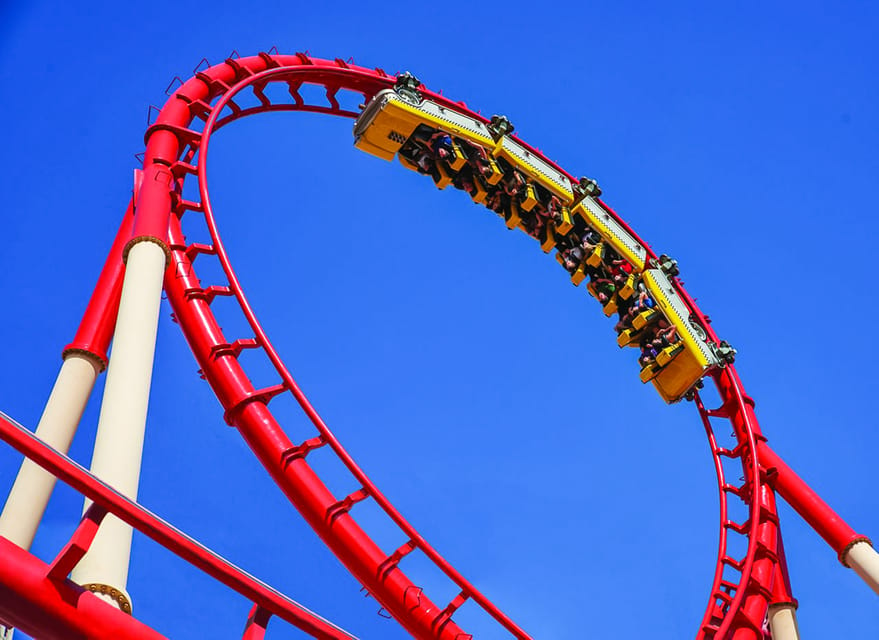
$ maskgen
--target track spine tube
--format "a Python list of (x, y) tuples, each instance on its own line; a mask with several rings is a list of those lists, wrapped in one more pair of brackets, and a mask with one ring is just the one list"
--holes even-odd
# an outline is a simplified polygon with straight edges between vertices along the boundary
[[(386, 556), (346, 512), (331, 518), (330, 509), (337, 501), (303, 458), (289, 459), (289, 453), (296, 449), (261, 399), (254, 399), (244, 403), (255, 391), (237, 360), (231, 356), (212, 357), (213, 345), (226, 343), (226, 339), (203, 300), (187, 300), (185, 293), (188, 277), (172, 277), (170, 269), (166, 275), (166, 292), (192, 351), (229, 418), (282, 491), (323, 541), (329, 546), (349, 570), (399, 623), (417, 638), (440, 638), (452, 640), (464, 632), (453, 623), (447, 624), (440, 635), (434, 633), (430, 623), (441, 611), (396, 567), (386, 573), (378, 571)], [(185, 264), (188, 260), (175, 243), (174, 260), (177, 265)], [(170, 237), (176, 240), (183, 234), (173, 225)], [(192, 273), (185, 268), (175, 272)]]
[(122, 253), (131, 236), (134, 222), (134, 204), (132, 199), (129, 203), (82, 319), (72, 342), (65, 346), (62, 352), (62, 358), (73, 352), (88, 354), (99, 363), (101, 371), (105, 370), (108, 362), (107, 354), (115, 327), (122, 287), (124, 268)]
[[(224, 264), (230, 285), (256, 333), (255, 342), (266, 351), (284, 380), (280, 388), (289, 388), (321, 432), (323, 438), (364, 486), (358, 493), (377, 501), (423, 553), (462, 588), (461, 594), (442, 611), (415, 587), (395, 564), (387, 565), (388, 560), (376, 546), (374, 555), (369, 549), (375, 545), (348, 515), (344, 499), (322, 504), (318, 519), (328, 518), (332, 526), (317, 531), (334, 552), (370, 590), (372, 595), (406, 628), (418, 638), (457, 638), (463, 633), (449, 618), (465, 599), (473, 599), (518, 639), (529, 637), (467, 582), (413, 530), (372, 484), (341, 446), (301, 393), (256, 322), (225, 259), (219, 239), (212, 230), (213, 249)], [(190, 162), (195, 152), (182, 150), (195, 133), (186, 128), (194, 114), (203, 118), (209, 113), (204, 130), (198, 137), (199, 183), (202, 209), (210, 227), (213, 223), (209, 202), (206, 197), (203, 170), (209, 132), (223, 124), (217, 117), (227, 103), (235, 113), (236, 105), (227, 98), (236, 91), (228, 84), (243, 67), (249, 71), (246, 80), (253, 83), (264, 79), (262, 75), (277, 72), (288, 74), (291, 94), (301, 83), (299, 76), (324, 85), (331, 103), (331, 93), (343, 87), (363, 93), (365, 97), (393, 83), (393, 79), (375, 72), (342, 66), (332, 62), (296, 57), (267, 55), (254, 58), (237, 59), (235, 65), (221, 64), (197, 74), (197, 82), (214, 92), (208, 98), (182, 94), (189, 82), (168, 101), (169, 112), (164, 111), (147, 133), (147, 158), (169, 163), (176, 176), (192, 173)], [(232, 355), (221, 353), (228, 345), (225, 341), (209, 345), (211, 350), (200, 358), (197, 347), (193, 351), (226, 410), (227, 421), (237, 424), (244, 434), (244, 416), (264, 408), (269, 399), (253, 389)], [(178, 320), (185, 331), (192, 318), (178, 306), (181, 300), (200, 310), (195, 316), (208, 323), (198, 329), (214, 337), (223, 336), (212, 317), (206, 300), (189, 299), (183, 290), (178, 297), (171, 294), (171, 287), (179, 288), (185, 278), (175, 277), (167, 289)], [(189, 271), (187, 254), (179, 250), (183, 235), (172, 230), (176, 276), (186, 275)], [(159, 148), (174, 148), (183, 153), (184, 161), (161, 158), (153, 147), (154, 140)], [(335, 532), (335, 523), (350, 529), (353, 538), (344, 543)], [(263, 459), (273, 477), (280, 478), (277, 468), (282, 461), (276, 457), (271, 460)], [(336, 103), (335, 110), (317, 107), (303, 109), (353, 116), (357, 115), (340, 109)], [(185, 119), (174, 122), (169, 118), (172, 113), (183, 115), (181, 104), (186, 104)], [(226, 94), (207, 111), (203, 107), (219, 93)], [(310, 499), (321, 492), (304, 484), (294, 490), (314, 490)], [(190, 291), (204, 291), (193, 278)], [(223, 387), (234, 391), (234, 397), (224, 396)], [(297, 467), (303, 466), (313, 473), (303, 460), (295, 460)], [(191, 347), (196, 341), (194, 335), (186, 335)], [(170, 141), (169, 136), (179, 137), (177, 147)], [(313, 514), (305, 518), (311, 523), (317, 522)], [(287, 453), (299, 450), (290, 443)], [(291, 68), (277, 69), (284, 62)], [(269, 429), (263, 421), (258, 429)], [(172, 219), (172, 228), (180, 221)]]
[(160, 247), (165, 257), (165, 267), (170, 263), (170, 251), (168, 245), (168, 224), (172, 206), (172, 193), (174, 181), (170, 168), (157, 163), (145, 167), (135, 209), (134, 222), (130, 240), (126, 244), (122, 253), (122, 258), (127, 264), (129, 253), (135, 245), (142, 242), (151, 242)]

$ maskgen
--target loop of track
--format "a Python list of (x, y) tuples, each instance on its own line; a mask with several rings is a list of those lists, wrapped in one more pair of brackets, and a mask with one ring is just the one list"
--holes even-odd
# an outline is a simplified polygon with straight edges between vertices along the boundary
[[(392, 86), (395, 80), (383, 72), (305, 56), (264, 55), (232, 60), (199, 72), (173, 95), (146, 134), (145, 168), (154, 165), (170, 168), (178, 186), (170, 228), (172, 262), (164, 284), (176, 317), (207, 379), (224, 407), (226, 420), (237, 428), (286, 495), (332, 551), (393, 617), (415, 637), (460, 640), (469, 637), (453, 620), (454, 612), (470, 598), (516, 638), (530, 637), (470, 584), (420, 536), (354, 462), (308, 401), (270, 343), (242, 291), (218, 233), (207, 188), (207, 150), (212, 131), (239, 118), (268, 111), (309, 111), (355, 118), (359, 113), (343, 110), (334, 96), (342, 88), (363, 94), (365, 102), (378, 91)], [(709, 602), (697, 638), (761, 638), (777, 564), (777, 520), (773, 493), (760, 474), (756, 442), (760, 435), (750, 405), (732, 366), (711, 375), (723, 401), (720, 407), (707, 410), (698, 395), (695, 400), (707, 434), (718, 477), (720, 501), (720, 547)], [(438, 607), (401, 571), (400, 562), (417, 548), (457, 585), (461, 593), (442, 608)], [(358, 502), (372, 498), (405, 535), (407, 541), (389, 556), (380, 550), (349, 514)], [(344, 498), (333, 496), (306, 462), (312, 449), (329, 446), (362, 487)], [(319, 432), (315, 437), (295, 445), (287, 437), (267, 407), (274, 396), (290, 391)], [(220, 329), (209, 306), (216, 296), (234, 296), (254, 335), (229, 340)], [(242, 349), (262, 348), (281, 378), (276, 385), (254, 390), (238, 358)], [(229, 282), (203, 286), (195, 274), (193, 262), (198, 254), (216, 255)], [(211, 235), (211, 245), (185, 243), (180, 218), (187, 212), (202, 213)], [(727, 419), (732, 426), (737, 445), (729, 450), (718, 445), (711, 419)], [(329, 106), (306, 104), (297, 90), (305, 83), (325, 86)], [(294, 104), (274, 104), (263, 91), (269, 82), (286, 83)], [(744, 482), (737, 486), (726, 481), (722, 459), (738, 459), (743, 471)], [(189, 202), (181, 197), (183, 181), (191, 175), (197, 177), (200, 202)], [(244, 110), (234, 102), (234, 96), (249, 86), (262, 104)], [(746, 522), (729, 521), (729, 499), (741, 500), (750, 514)], [(487, 121), (464, 106), (424, 89), (430, 99), (478, 119)], [(747, 538), (747, 553), (739, 559), (728, 555), (730, 535)], [(718, 342), (707, 320), (682, 288), (680, 293), (713, 341)], [(198, 118), (206, 123), (201, 131), (191, 128)], [(624, 227), (631, 230), (605, 205)]]

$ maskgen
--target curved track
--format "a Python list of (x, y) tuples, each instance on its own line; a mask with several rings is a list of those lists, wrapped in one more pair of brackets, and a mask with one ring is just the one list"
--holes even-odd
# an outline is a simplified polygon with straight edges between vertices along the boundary
[[(127, 249), (143, 239), (161, 244), (169, 261), (163, 284), (176, 319), (207, 381), (221, 403), (227, 423), (235, 427), (293, 505), (334, 554), (389, 614), (417, 639), (463, 640), (472, 636), (456, 622), (456, 613), (467, 600), (482, 608), (496, 622), (498, 634), (523, 639), (531, 637), (456, 571), (404, 518), (353, 460), (302, 392), (265, 333), (243, 291), (220, 237), (208, 189), (209, 144), (215, 131), (243, 117), (273, 111), (305, 111), (357, 119), (361, 111), (344, 108), (337, 97), (342, 90), (356, 92), (366, 105), (378, 92), (393, 87), (398, 80), (380, 70), (300, 55), (261, 54), (202, 69), (175, 90), (146, 132), (143, 169), (137, 173), (135, 192), (78, 332), (64, 353), (83, 355), (104, 365), (118, 307)], [(768, 447), (757, 423), (753, 405), (732, 365), (711, 369), (705, 382), (716, 386), (719, 406), (706, 406), (698, 391), (691, 397), (704, 427), (717, 474), (720, 537), (716, 566), (697, 638), (750, 640), (768, 637), (767, 613), (771, 605), (794, 607), (784, 559), (776, 507), (776, 489), (839, 554), (844, 564), (853, 545), (870, 541), (854, 532)], [(91, 637), (98, 622), (112, 638), (161, 637), (138, 621), (100, 604), (65, 577), (86, 551), (104, 515), (112, 513), (255, 603), (244, 638), (262, 638), (269, 616), (276, 615), (316, 637), (343, 638), (351, 636), (228, 563), (117, 492), (0, 414), (0, 437), (94, 501), (65, 549), (49, 566), (0, 537), (0, 589), (10, 596), (0, 606), (5, 621), (50, 637)], [(381, 509), (405, 542), (394, 551), (385, 553), (358, 523), (358, 505), (370, 500)], [(418, 553), (457, 585), (457, 596), (443, 603), (409, 579), (406, 564)], [(273, 398), (290, 393), (315, 427), (312, 437), (291, 441), (273, 410)], [(317, 449), (332, 453), (358, 487), (349, 495), (334, 495), (308, 458)], [(249, 329), (245, 335), (226, 335), (219, 325), (211, 304), (219, 297), (229, 298)], [(251, 381), (244, 351), (261, 352), (273, 366), (275, 383), (257, 389)], [(720, 343), (708, 320), (676, 279), (673, 283), (695, 322), (704, 327), (709, 342)], [(418, 91), (435, 103), (487, 124), (488, 119), (419, 85)], [(188, 242), (183, 232), (183, 221), (194, 216), (208, 228), (210, 242)], [(326, 102), (309, 103), (299, 90), (305, 85), (322, 87)], [(221, 267), (219, 281), (201, 280), (197, 274), (212, 259)], [(573, 182), (574, 178), (518, 138), (514, 140)], [(607, 205), (598, 200), (604, 211), (647, 247)], [(648, 249), (644, 267), (658, 258)], [(730, 440), (718, 437), (724, 428), (733, 432)], [(199, 193), (189, 201), (184, 194)]]
[[(170, 170), (175, 182), (170, 229), (172, 264), (164, 281), (170, 303), (202, 370), (224, 407), (227, 422), (237, 428), (293, 504), (335, 554), (391, 615), (416, 637), (449, 639), (469, 637), (453, 620), (454, 611), (471, 598), (517, 639), (529, 637), (459, 574), (415, 531), (350, 457), (302, 393), (262, 329), (241, 288), (224, 249), (213, 214), (207, 186), (208, 149), (213, 131), (233, 120), (264, 111), (308, 111), (355, 118), (359, 113), (343, 110), (334, 96), (342, 88), (363, 94), (365, 103), (378, 91), (392, 86), (395, 79), (382, 72), (349, 65), (341, 60), (326, 61), (299, 54), (292, 56), (261, 54), (255, 57), (230, 60), (201, 72), (177, 89), (146, 134), (145, 177)], [(774, 495), (759, 471), (756, 443), (761, 436), (749, 401), (732, 366), (714, 373), (722, 405), (709, 410), (696, 398), (715, 461), (720, 497), (720, 539), (717, 567), (698, 637), (761, 637), (767, 607), (778, 585), (777, 522)], [(461, 592), (450, 603), (437, 604), (407, 577), (400, 561), (417, 549), (459, 586)], [(364, 500), (374, 500), (405, 534), (407, 542), (390, 555), (385, 555), (360, 527), (349, 512)], [(307, 462), (309, 452), (319, 447), (329, 447), (356, 479), (361, 488), (347, 496), (332, 496)], [(291, 443), (270, 411), (271, 398), (286, 392), (292, 393), (315, 426), (318, 434), (303, 442)], [(225, 336), (209, 308), (215, 296), (234, 296), (254, 335)], [(279, 374), (276, 386), (254, 389), (238, 357), (244, 349), (263, 349)], [(211, 234), (211, 244), (187, 244), (179, 223), (182, 215), (203, 215)], [(200, 253), (217, 257), (229, 282), (201, 284), (193, 262)], [(730, 449), (717, 446), (712, 421), (723, 419), (732, 425), (737, 444)], [(324, 86), (329, 106), (307, 104), (297, 91), (305, 83)], [(737, 486), (724, 477), (722, 458), (739, 460), (745, 480)], [(274, 104), (265, 92), (269, 83), (282, 83), (294, 102)], [(742, 501), (750, 514), (744, 523), (729, 520), (728, 500)], [(184, 179), (198, 180), (199, 202), (185, 201), (180, 195)], [(729, 555), (731, 535), (747, 538), (747, 552), (742, 558)], [(430, 99), (487, 122), (484, 118), (437, 94), (423, 90)], [(261, 106), (242, 110), (234, 97), (251, 90)], [(685, 299), (713, 341), (718, 342), (703, 314), (684, 293)]]

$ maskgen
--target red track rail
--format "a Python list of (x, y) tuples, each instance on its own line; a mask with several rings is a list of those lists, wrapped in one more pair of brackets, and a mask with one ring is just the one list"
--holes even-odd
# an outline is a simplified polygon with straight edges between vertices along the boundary
[[(528, 637), (455, 571), (405, 520), (353, 461), (302, 393), (265, 334), (244, 295), (225, 252), (215, 222), (207, 186), (207, 160), (210, 137), (217, 126), (261, 109), (240, 110), (233, 98), (246, 87), (255, 87), (265, 110), (281, 107), (263, 99), (268, 82), (285, 82), (296, 102), (286, 107), (353, 116), (343, 112), (332, 98), (341, 87), (364, 93), (364, 101), (393, 82), (382, 74), (300, 55), (293, 57), (263, 55), (214, 66), (182, 86), (148, 132), (146, 162), (166, 162), (181, 181), (193, 173), (198, 177), (200, 201), (177, 206), (176, 214), (191, 210), (203, 213), (212, 238), (210, 246), (186, 245), (176, 219), (172, 218), (170, 237), (176, 277), (165, 280), (169, 299), (196, 357), (224, 407), (228, 422), (235, 424), (290, 499), (326, 543), (387, 610), (416, 637), (454, 638), (462, 634), (450, 617), (466, 598), (472, 598), (517, 638)], [(760, 555), (761, 540), (770, 541), (768, 533), (757, 535), (776, 519), (771, 493), (759, 476), (753, 428), (746, 419), (737, 424), (736, 435), (740, 444), (735, 451), (747, 479), (733, 494), (749, 505), (760, 505), (746, 523), (732, 523), (725, 516), (730, 487), (721, 481), (721, 550), (710, 603), (699, 634), (705, 637), (725, 637), (734, 626), (744, 626), (753, 637), (759, 636), (772, 584), (775, 535), (771, 536), (769, 555)], [(402, 557), (418, 548), (461, 588), (461, 594), (440, 611), (423, 595), (414, 608), (406, 598), (416, 588), (397, 566)], [(407, 543), (390, 556), (383, 555), (348, 514), (355, 502), (372, 498), (407, 536)], [(311, 448), (328, 445), (356, 478), (361, 489), (340, 500), (329, 494), (307, 464), (306, 457)], [(267, 407), (272, 396), (290, 390), (319, 431), (317, 437), (298, 445), (288, 441)], [(255, 335), (231, 340), (223, 335), (209, 310), (208, 291), (234, 295)], [(253, 389), (236, 356), (245, 348), (263, 348), (279, 375), (279, 384), (267, 389)], [(200, 252), (217, 255), (229, 283), (203, 288), (195, 275), (191, 259)], [(305, 82), (324, 85), (332, 106), (307, 105), (298, 98), (297, 88)], [(748, 553), (738, 560), (726, 555), (726, 537), (733, 532), (748, 537)], [(435, 93), (425, 92), (430, 98), (476, 117), (481, 117)], [(207, 121), (200, 132), (189, 128), (195, 116)], [(724, 398), (725, 407), (743, 401), (741, 393)], [(726, 574), (729, 567), (738, 571), (739, 580), (731, 582)], [(232, 113), (220, 122), (220, 115), (228, 107)], [(767, 562), (769, 579), (763, 578)], [(351, 548), (362, 550), (353, 556)]]
[[(407, 522), (352, 459), (303, 394), (265, 334), (243, 292), (219, 236), (207, 187), (208, 146), (213, 131), (239, 118), (268, 111), (307, 111), (354, 118), (359, 113), (342, 109), (335, 95), (343, 89), (359, 92), (366, 101), (378, 91), (393, 85), (395, 79), (381, 71), (302, 55), (261, 55), (230, 60), (200, 72), (177, 89), (146, 133), (144, 178), (132, 232), (130, 207), (76, 339), (68, 348), (82, 349), (104, 360), (121, 282), (121, 254), (128, 237), (147, 231), (163, 238), (165, 221), (170, 218), (167, 234), (172, 260), (165, 277), (165, 288), (175, 316), (206, 378), (224, 408), (227, 423), (234, 425), (285, 494), (332, 551), (395, 619), (416, 637), (458, 640), (469, 637), (452, 618), (463, 603), (472, 599), (516, 639), (530, 637), (469, 583)], [(695, 400), (705, 428), (717, 472), (720, 501), (720, 540), (718, 558), (708, 606), (696, 637), (752, 639), (765, 637), (763, 626), (769, 603), (792, 601), (780, 545), (774, 488), (795, 505), (814, 515), (810, 521), (839, 553), (860, 538), (803, 484), (765, 444), (753, 412), (753, 401), (746, 395), (733, 366), (712, 374), (722, 402), (718, 408), (707, 409), (698, 395)], [(400, 564), (417, 549), (461, 589), (453, 600), (440, 608), (407, 577)], [(351, 512), (364, 500), (373, 500), (405, 536), (406, 542), (391, 554), (385, 554), (357, 523)], [(361, 487), (345, 497), (334, 496), (308, 463), (308, 453), (323, 446), (332, 451)], [(270, 410), (271, 399), (286, 391), (292, 394), (318, 431), (314, 437), (298, 443), (291, 442)], [(216, 296), (234, 296), (254, 335), (230, 337), (223, 334), (210, 307)], [(238, 356), (246, 349), (262, 349), (278, 373), (276, 385), (254, 389)], [(92, 498), (100, 483), (89, 477), (73, 478), (70, 467), (33, 445), (19, 442), (25, 452), (45, 460), (48, 468)], [(195, 273), (194, 260), (200, 254), (217, 257), (228, 282), (203, 285)], [(211, 244), (187, 243), (180, 224), (183, 215), (201, 215), (211, 235)], [(307, 104), (298, 91), (304, 83), (324, 86), (328, 105)], [(732, 428), (735, 445), (727, 448), (718, 444), (713, 421), (726, 420)], [(264, 91), (269, 83), (284, 83), (293, 103), (273, 103)], [(708, 320), (678, 283), (681, 295), (713, 341), (718, 342)], [(432, 100), (486, 122), (463, 105), (424, 89), (424, 94)], [(734, 460), (744, 473), (741, 485), (727, 480), (723, 460)], [(115, 503), (104, 495), (109, 511), (135, 519), (136, 505)], [(730, 556), (730, 536), (744, 536), (748, 548), (743, 557)], [(198, 181), (199, 202), (182, 198), (184, 181), (193, 177)], [(742, 523), (730, 520), (730, 500), (740, 500), (749, 515)], [(247, 87), (261, 105), (242, 109), (234, 100)], [(173, 180), (157, 187), (155, 177), (170, 174)], [(601, 203), (624, 227), (629, 228), (605, 203)], [(14, 440), (4, 427), (2, 437)], [(542, 159), (537, 150), (520, 141)]]

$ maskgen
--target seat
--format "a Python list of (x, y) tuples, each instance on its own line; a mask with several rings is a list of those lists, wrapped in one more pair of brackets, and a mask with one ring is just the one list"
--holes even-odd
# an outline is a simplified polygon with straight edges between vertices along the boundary
[(555, 245), (556, 241), (553, 222), (547, 222), (544, 226), (540, 240), (540, 246), (544, 253), (549, 253)]
[(640, 378), (643, 383), (649, 382), (658, 375), (662, 368), (655, 362), (648, 364), (641, 369), (639, 375)]
[(487, 190), (481, 178), (474, 174), (472, 182), (473, 184), (473, 189), (469, 192), (473, 201), (478, 204), (484, 204), (488, 194)]
[(664, 367), (676, 357), (680, 353), (684, 350), (685, 346), (682, 340), (679, 342), (664, 348), (656, 357), (656, 362), (660, 367)]
[(588, 265), (594, 267), (598, 267), (601, 263), (605, 253), (605, 247), (603, 243), (599, 243), (595, 248), (589, 256), (586, 261)]
[[(586, 276), (585, 266), (585, 262), (581, 262), (577, 268), (571, 276), (572, 283), (576, 286), (579, 286)], [(591, 289), (590, 291), (597, 299), (597, 293), (593, 293)], [(591, 281), (589, 285), (592, 285)]]
[(503, 177), (503, 173), (493, 157), (489, 154), (487, 154), (488, 165), (491, 170), (491, 174), (485, 177), (487, 183), (492, 186), (497, 185)]
[(449, 172), (446, 169), (443, 161), (437, 161), (435, 165), (439, 178), (434, 177), (434, 182), (438, 189), (444, 189), (452, 183), (453, 179)]
[(640, 330), (652, 322), (657, 321), (660, 317), (660, 312), (654, 308), (649, 308), (634, 317), (632, 324), (635, 329)]
[(561, 206), (560, 213), (561, 220), (557, 223), (556, 228), (557, 232), (562, 235), (567, 235), (569, 231), (573, 228), (573, 222), (570, 210), (567, 206)]
[(522, 210), (529, 212), (538, 204), (537, 195), (533, 184), (526, 182), (525, 190), (521, 205)]
[(451, 170), (457, 172), (467, 163), (467, 159), (460, 146), (453, 137), (452, 142), (453, 158), (449, 163)]
[(520, 225), (521, 221), (521, 217), (518, 203), (512, 199), (504, 215), (507, 228), (511, 230)]
[(623, 330), (618, 336), (617, 340), (619, 347), (634, 346), (638, 346), (637, 341), (639, 340), (641, 332), (639, 330), (632, 328)]
[(631, 272), (628, 276), (626, 281), (619, 291), (619, 296), (623, 299), (629, 299), (634, 292), (637, 283), (635, 274)]
[(603, 311), (605, 316), (609, 317), (616, 313), (618, 309), (617, 302), (617, 296), (615, 295), (610, 298), (610, 299), (603, 307)]

